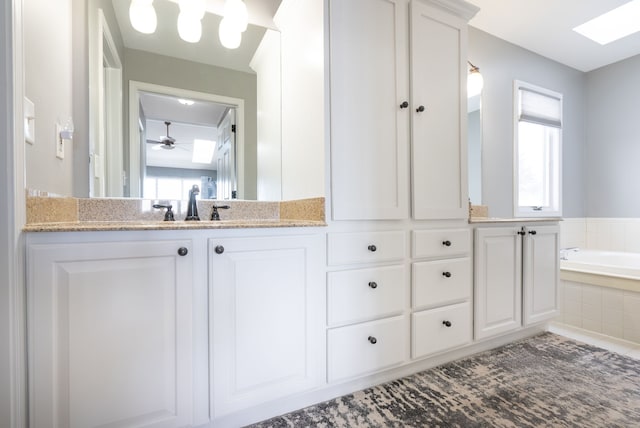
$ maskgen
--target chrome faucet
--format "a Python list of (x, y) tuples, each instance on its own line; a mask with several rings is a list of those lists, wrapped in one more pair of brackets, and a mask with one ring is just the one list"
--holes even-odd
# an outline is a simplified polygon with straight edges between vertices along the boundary
[(198, 221), (200, 220), (197, 209), (196, 197), (199, 193), (199, 189), (198, 185), (194, 185), (189, 191), (189, 197), (187, 213), (185, 221)]
[(560, 260), (568, 260), (568, 256), (569, 252), (577, 252), (579, 251), (579, 247), (570, 247), (566, 248), (561, 248), (560, 251)]

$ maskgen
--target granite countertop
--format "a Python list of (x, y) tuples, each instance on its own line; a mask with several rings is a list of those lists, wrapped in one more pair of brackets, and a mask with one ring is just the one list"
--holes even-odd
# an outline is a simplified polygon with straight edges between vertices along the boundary
[(505, 218), (483, 217), (470, 217), (468, 222), (472, 224), (479, 223), (521, 223), (525, 222), (529, 223), (534, 222), (557, 222), (563, 219), (560, 217), (542, 217), (520, 218)]
[(150, 230), (183, 230), (206, 229), (273, 228), (300, 227), (319, 227), (326, 226), (325, 221), (302, 220), (256, 219), (258, 220), (232, 220), (210, 221), (175, 221), (171, 222), (157, 221), (93, 221), (49, 223), (36, 223), (28, 224), (22, 229), (26, 232), (62, 232), (85, 231), (127, 231)]
[[(326, 227), (324, 197), (288, 201), (234, 201), (197, 200), (201, 221), (184, 221), (187, 209), (187, 201), (158, 201), (128, 198), (82, 198), (41, 196), (27, 194), (27, 223), (22, 230), (27, 232), (121, 231), (162, 230), (226, 229), (257, 228)], [(165, 209), (153, 209), (153, 203), (172, 204), (176, 221), (163, 221)], [(216, 221), (208, 220), (214, 204), (229, 206), (218, 211), (222, 220)]]

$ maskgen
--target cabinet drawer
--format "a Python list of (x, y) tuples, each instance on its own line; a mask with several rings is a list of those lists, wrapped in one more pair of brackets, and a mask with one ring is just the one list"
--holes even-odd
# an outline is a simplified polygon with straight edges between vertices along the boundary
[(402, 260), (405, 256), (405, 232), (401, 231), (374, 231), (370, 232), (340, 233), (332, 233), (328, 234), (328, 263), (331, 265), (337, 265), (391, 261)]
[(385, 317), (401, 313), (407, 305), (408, 291), (408, 284), (405, 266), (394, 266), (336, 272), (329, 272), (327, 282), (327, 310), (328, 325), (333, 326)]
[(414, 309), (439, 306), (471, 298), (471, 258), (466, 258), (439, 260), (435, 261), (412, 263), (412, 305)]
[(407, 317), (399, 316), (350, 326), (332, 329), (328, 331), (328, 381), (330, 382), (378, 370), (405, 362), (407, 358), (408, 334)]
[(471, 307), (469, 302), (457, 304), (419, 312), (412, 314), (412, 358), (419, 358), (455, 347), (463, 345), (471, 341), (472, 336), (471, 313)]
[(471, 245), (471, 237), (469, 229), (438, 229), (434, 230), (417, 230), (412, 232), (412, 256), (415, 258), (440, 258), (458, 256), (463, 256), (469, 254)]

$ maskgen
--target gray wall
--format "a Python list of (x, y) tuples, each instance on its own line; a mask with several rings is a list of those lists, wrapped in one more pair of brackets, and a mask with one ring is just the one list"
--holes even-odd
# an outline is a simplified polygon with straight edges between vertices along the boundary
[(587, 133), (588, 139), (585, 176), (588, 192), (586, 213), (588, 217), (640, 217), (640, 55), (590, 72), (587, 76)]
[[(245, 173), (244, 179), (245, 187), (245, 195), (242, 199), (257, 199), (257, 132), (256, 75), (178, 59), (131, 49), (125, 49), (124, 62), (124, 85), (125, 115), (128, 115), (128, 85), (131, 80), (208, 93), (244, 99), (245, 103), (245, 124), (244, 131), (245, 157), (244, 161)], [(128, 119), (125, 123), (125, 135), (128, 135)], [(125, 165), (128, 165), (128, 156), (125, 154)]]
[(483, 204), (489, 205), (489, 215), (497, 217), (513, 217), (513, 80), (521, 80), (562, 93), (564, 97), (563, 155), (563, 217), (586, 217), (585, 194), (585, 157), (586, 135), (585, 131), (586, 103), (586, 74), (521, 48), (470, 26), (468, 59), (480, 68), (485, 81), (482, 98), (483, 160), (482, 168)]

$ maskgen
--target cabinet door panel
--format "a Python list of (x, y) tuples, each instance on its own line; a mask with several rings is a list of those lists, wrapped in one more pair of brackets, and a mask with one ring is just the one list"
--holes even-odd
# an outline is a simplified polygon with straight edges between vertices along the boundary
[(518, 233), (520, 229), (513, 227), (502, 227), (498, 228), (476, 228), (474, 275), (475, 338), (480, 339), (489, 337), (516, 329), (521, 326), (522, 308), (521, 246), (522, 238)]
[(558, 314), (559, 306), (558, 284), (559, 280), (559, 226), (536, 226), (525, 228), (526, 236), (523, 250), (524, 270), (523, 284), (524, 294), (523, 306), (524, 314), (524, 324), (528, 325), (538, 322), (549, 320)]
[[(287, 237), (214, 239), (210, 240), (211, 335), (213, 416), (217, 417), (274, 399), (307, 389), (316, 385), (321, 375), (323, 349), (318, 347), (322, 340), (323, 319), (318, 309), (323, 308), (323, 278), (318, 266), (322, 257), (322, 237)], [(219, 254), (214, 249), (220, 245), (225, 251)]]
[(399, 108), (403, 101), (409, 101), (408, 78), (408, 17), (407, 0), (331, 0), (330, 5), (330, 33), (331, 143), (332, 207), (334, 220), (363, 219), (399, 219), (408, 217), (408, 164), (409, 108)]
[(30, 350), (31, 424), (35, 427), (65, 426), (84, 427), (106, 425), (152, 427), (173, 427), (189, 425), (191, 418), (191, 258), (177, 256), (177, 248), (191, 246), (188, 242), (161, 242), (49, 245), (29, 247), (29, 291), (30, 323), (29, 336)]
[[(466, 94), (462, 86), (466, 79), (466, 43), (467, 35), (466, 22), (460, 19), (419, 2), (411, 2), (411, 35), (412, 49), (411, 53), (412, 117), (412, 162), (413, 216), (417, 219), (467, 218), (468, 212), (466, 174), (466, 151), (462, 148), (463, 137), (466, 133)], [(425, 111), (417, 112), (421, 105)]]

